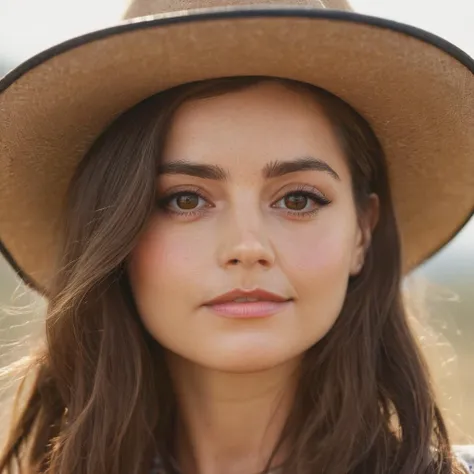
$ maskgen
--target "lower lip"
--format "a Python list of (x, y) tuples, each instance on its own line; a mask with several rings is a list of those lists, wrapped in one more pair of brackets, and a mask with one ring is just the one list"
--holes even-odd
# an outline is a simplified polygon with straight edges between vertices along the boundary
[(264, 318), (272, 315), (285, 309), (292, 301), (279, 302), (269, 301), (259, 301), (257, 302), (243, 302), (241, 303), (233, 302), (211, 305), (207, 306), (218, 314), (224, 317), (238, 319)]

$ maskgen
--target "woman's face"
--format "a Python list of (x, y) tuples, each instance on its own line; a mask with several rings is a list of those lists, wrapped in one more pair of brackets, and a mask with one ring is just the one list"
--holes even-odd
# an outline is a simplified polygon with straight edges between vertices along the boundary
[(326, 335), (337, 319), (344, 301), (349, 277), (361, 269), (367, 232), (359, 226), (352, 194), (350, 172), (331, 126), (320, 107), (312, 98), (274, 83), (263, 83), (245, 90), (184, 104), (175, 114), (162, 159), (162, 171), (157, 179), (158, 201), (156, 211), (130, 258), (129, 275), (138, 310), (147, 329), (158, 342), (170, 351), (196, 364), (224, 371), (252, 371), (265, 369), (296, 358)]

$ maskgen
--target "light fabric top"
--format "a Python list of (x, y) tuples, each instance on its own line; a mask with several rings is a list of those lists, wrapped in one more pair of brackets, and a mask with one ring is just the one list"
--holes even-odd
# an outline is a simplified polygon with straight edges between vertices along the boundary
[(462, 446), (460, 445), (455, 447), (454, 445), (453, 450), (456, 454), (469, 474), (474, 474), (474, 445), (466, 445)]
[[(453, 447), (453, 451), (466, 471), (467, 474), (474, 474), (474, 445), (457, 445)], [(161, 462), (159, 458), (157, 458), (150, 474), (166, 474), (162, 466)], [(279, 470), (271, 470), (272, 474), (277, 474)]]

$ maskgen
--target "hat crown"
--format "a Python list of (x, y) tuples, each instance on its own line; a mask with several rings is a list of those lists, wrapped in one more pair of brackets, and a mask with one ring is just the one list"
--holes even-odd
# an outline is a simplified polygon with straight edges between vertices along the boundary
[(219, 7), (246, 6), (301, 6), (307, 6), (322, 9), (351, 10), (350, 6), (346, 0), (132, 0), (124, 16), (125, 19), (131, 19), (140, 17), (193, 9)]

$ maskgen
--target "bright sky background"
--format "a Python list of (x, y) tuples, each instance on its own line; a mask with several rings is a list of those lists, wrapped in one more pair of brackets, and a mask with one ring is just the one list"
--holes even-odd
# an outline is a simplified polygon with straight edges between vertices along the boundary
[[(13, 66), (32, 55), (54, 44), (85, 32), (116, 23), (130, 0), (0, 0), (0, 59), (6, 60), (8, 65)], [(381, 16), (423, 28), (439, 35), (452, 42), (474, 57), (474, 0), (349, 0), (356, 11), (371, 15)], [(474, 256), (474, 218), (465, 230), (445, 250), (449, 251), (455, 244), (453, 258), (465, 259), (467, 255)]]

